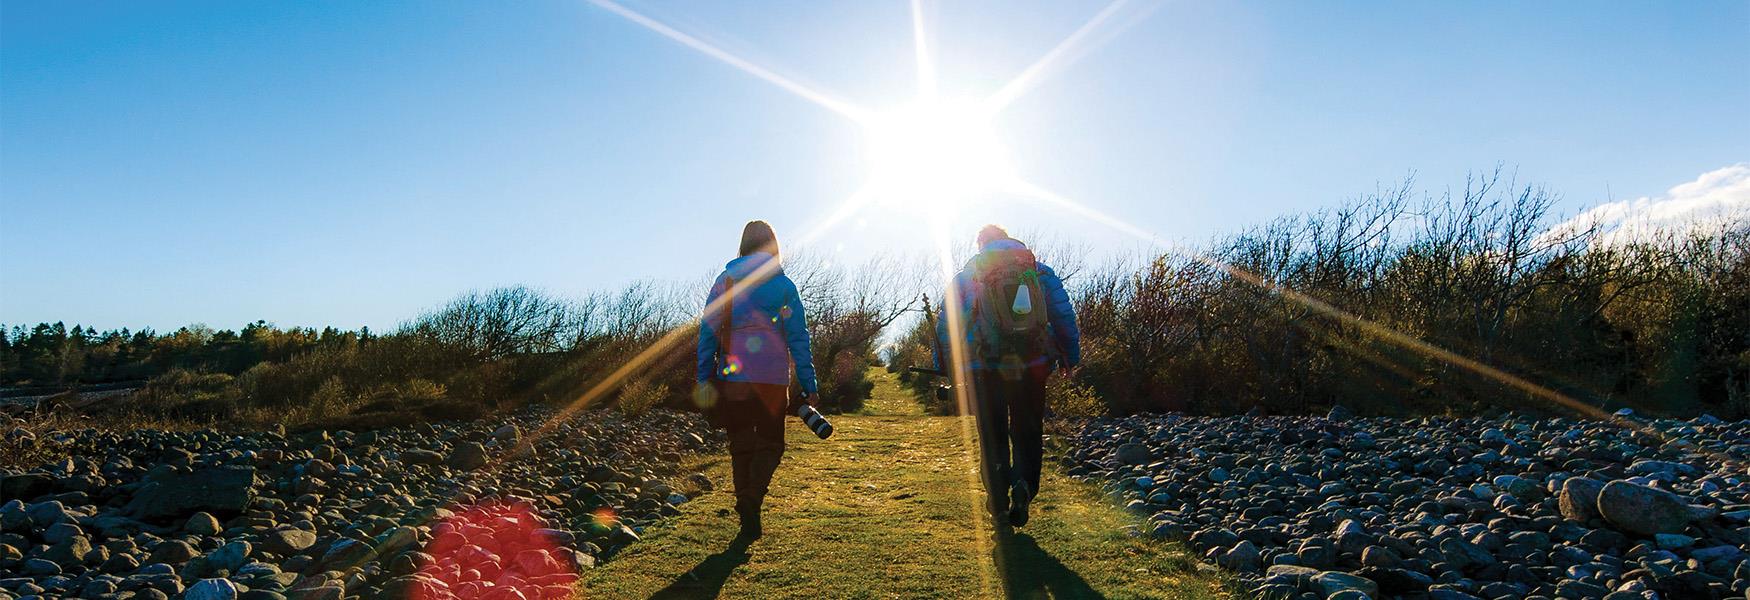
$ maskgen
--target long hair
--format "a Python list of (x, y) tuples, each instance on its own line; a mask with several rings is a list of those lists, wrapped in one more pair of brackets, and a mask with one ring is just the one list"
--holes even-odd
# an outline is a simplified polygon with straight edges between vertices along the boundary
[(739, 249), (739, 256), (746, 256), (755, 252), (765, 252), (770, 254), (776, 259), (780, 258), (780, 249), (776, 234), (769, 223), (762, 220), (752, 220), (745, 225), (741, 238)]

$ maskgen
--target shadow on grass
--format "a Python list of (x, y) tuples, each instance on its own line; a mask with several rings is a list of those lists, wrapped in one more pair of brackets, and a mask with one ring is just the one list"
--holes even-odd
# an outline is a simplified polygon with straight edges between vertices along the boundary
[(1039, 546), (1032, 536), (1004, 529), (998, 531), (995, 550), (997, 566), (1007, 597), (1024, 599), (1043, 598), (1105, 598), (1078, 574)]
[(734, 570), (749, 560), (748, 541), (738, 538), (723, 550), (708, 557), (678, 577), (666, 587), (649, 596), (651, 600), (718, 598), (723, 585)]

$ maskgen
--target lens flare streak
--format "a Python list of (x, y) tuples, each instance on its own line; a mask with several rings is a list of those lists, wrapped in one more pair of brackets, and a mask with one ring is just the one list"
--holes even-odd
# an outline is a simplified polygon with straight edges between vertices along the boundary
[(857, 121), (862, 121), (867, 113), (862, 109), (802, 84), (769, 69), (735, 55), (650, 17), (610, 0), (589, 0), (592, 4), (652, 31), (783, 89), (821, 106)]
[(917, 73), (920, 97), (926, 99), (933, 99), (936, 95), (937, 86), (934, 65), (929, 52), (927, 38), (927, 30), (923, 14), (923, 0), (910, 0), (914, 43), (914, 49), (917, 65)]
[[(970, 463), (976, 466), (981, 462), (978, 438), (974, 427), (972, 387), (967, 350), (964, 340), (965, 327), (959, 307), (961, 303), (957, 286), (949, 284), (942, 300), (942, 309), (937, 312), (937, 318), (944, 319), (948, 334), (949, 365), (945, 369), (951, 377), (956, 405), (960, 419), (962, 441)], [(951, 241), (944, 222), (938, 218), (929, 218), (931, 237), (937, 247), (938, 262), (942, 281), (952, 282), (955, 274)], [(983, 519), (984, 506), (979, 493), (969, 494), (969, 509), (978, 556), (990, 556), (989, 535)], [(995, 590), (995, 562), (980, 560), (981, 589)], [(968, 473), (967, 489), (983, 491), (982, 474), (976, 469)]]
[(1000, 112), (1010, 104), (1035, 86), (1047, 73), (1061, 62), (1070, 60), (1091, 35), (1127, 5), (1131, 0), (1113, 0), (1080, 27), (1016, 76), (986, 100), (987, 110), (992, 113)]

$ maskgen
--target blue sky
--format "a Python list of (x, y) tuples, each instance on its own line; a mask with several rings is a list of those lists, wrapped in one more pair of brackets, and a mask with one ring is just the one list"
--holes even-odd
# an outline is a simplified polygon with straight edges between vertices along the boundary
[[(197, 321), (228, 328), (260, 318), (286, 325), (391, 326), (464, 290), (522, 283), (570, 295), (644, 279), (691, 281), (710, 275), (732, 252), (742, 221), (765, 217), (786, 237), (820, 219), (867, 179), (862, 128), (824, 109), (586, 2), (6, 2), (0, 5), (0, 323), (52, 321), (165, 329)], [(1127, 3), (1073, 55), (995, 119), (1013, 168), (1028, 179), (1167, 238), (1195, 242), (1279, 215), (1329, 206), (1413, 173), (1435, 193), (1499, 162), (1562, 195), (1565, 214), (1614, 199), (1649, 197), (1750, 156), (1750, 2), (1142, 2)], [(917, 91), (907, 2), (794, 2), (634, 2), (627, 6), (819, 90), (875, 110), (905, 104)], [(990, 95), (1107, 5), (1103, 2), (924, 1), (943, 95)], [(877, 209), (831, 232), (810, 250), (844, 260), (922, 248), (917, 215)], [(1091, 222), (998, 198), (962, 212), (957, 230), (991, 220), (1116, 252), (1136, 246)]]

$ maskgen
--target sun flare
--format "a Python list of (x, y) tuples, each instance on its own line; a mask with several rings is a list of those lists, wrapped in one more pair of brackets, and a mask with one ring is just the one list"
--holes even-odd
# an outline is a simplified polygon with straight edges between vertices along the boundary
[(866, 118), (867, 159), (870, 170), (870, 189), (881, 201), (907, 207), (950, 208), (998, 188), (1014, 176), (1007, 163), (1007, 153), (991, 127), (991, 115), (980, 103), (920, 100), (899, 109)]

